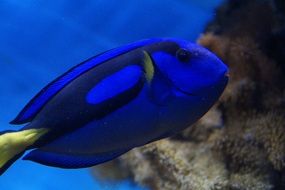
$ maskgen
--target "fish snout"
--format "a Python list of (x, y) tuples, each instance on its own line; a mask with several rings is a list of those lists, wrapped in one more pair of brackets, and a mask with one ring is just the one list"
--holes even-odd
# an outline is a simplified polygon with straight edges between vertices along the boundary
[(230, 71), (229, 70), (225, 72), (224, 75), (225, 76), (229, 78), (230, 76)]

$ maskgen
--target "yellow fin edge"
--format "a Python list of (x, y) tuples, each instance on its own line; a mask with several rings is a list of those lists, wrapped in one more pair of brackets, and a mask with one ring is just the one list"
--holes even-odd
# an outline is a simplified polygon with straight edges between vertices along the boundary
[(146, 78), (149, 84), (150, 83), (151, 83), (152, 80), (154, 75), (154, 68), (152, 60), (149, 54), (145, 51), (143, 51), (144, 55), (144, 69), (146, 73)]

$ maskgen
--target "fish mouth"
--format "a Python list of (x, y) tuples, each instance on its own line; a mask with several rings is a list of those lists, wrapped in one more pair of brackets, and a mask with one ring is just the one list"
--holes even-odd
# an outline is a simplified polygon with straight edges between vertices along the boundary
[(224, 73), (224, 76), (227, 78), (231, 77), (230, 76), (230, 72), (228, 71)]

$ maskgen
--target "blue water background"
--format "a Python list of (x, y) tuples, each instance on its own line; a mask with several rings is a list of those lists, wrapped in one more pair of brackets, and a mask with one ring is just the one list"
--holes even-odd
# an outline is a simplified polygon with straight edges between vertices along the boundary
[[(20, 128), (8, 124), (31, 97), (50, 81), (69, 68), (98, 53), (120, 45), (142, 39), (154, 37), (178, 37), (193, 41), (197, 38), (207, 23), (214, 15), (214, 8), (223, 0), (146, 0), (142, 1), (120, 0), (61, 0), (57, 1), (35, 0), (0, 0), (0, 130)], [(126, 180), (115, 184), (103, 183), (93, 178), (89, 169), (71, 170), (64, 170), (43, 166), (30, 162), (18, 160), (0, 179), (0, 189), (11, 190), (51, 190), (64, 189), (75, 190), (82, 189), (86, 190), (97, 189), (143, 189)]]

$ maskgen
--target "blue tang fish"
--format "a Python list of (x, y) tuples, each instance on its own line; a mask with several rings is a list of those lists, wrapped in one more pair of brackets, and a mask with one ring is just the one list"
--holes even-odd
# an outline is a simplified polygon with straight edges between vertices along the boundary
[(1, 174), (28, 150), (32, 150), (22, 158), (49, 166), (64, 168), (79, 168), (90, 167), (113, 159), (127, 152), (133, 148), (141, 146), (154, 141), (174, 135), (194, 123), (212, 106), (222, 93), (228, 81), (227, 73), (229, 69), (217, 56), (200, 46), (186, 41), (172, 38), (143, 40), (113, 49), (91, 58), (72, 68), (42, 89), (24, 108), (10, 124), (26, 124), (23, 128), (17, 131), (5, 131), (0, 134), (0, 170)]

